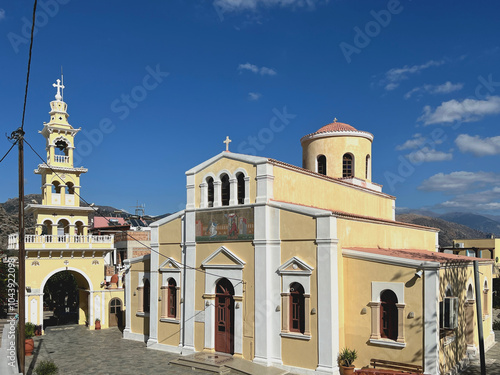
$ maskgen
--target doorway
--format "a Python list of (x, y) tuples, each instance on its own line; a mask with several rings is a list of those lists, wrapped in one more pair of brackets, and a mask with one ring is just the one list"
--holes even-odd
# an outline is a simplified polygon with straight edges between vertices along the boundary
[(215, 351), (231, 354), (234, 354), (234, 289), (230, 281), (224, 278), (217, 283), (216, 287), (215, 310)]
[(122, 327), (123, 317), (122, 301), (118, 298), (114, 298), (110, 301), (109, 306), (109, 327)]

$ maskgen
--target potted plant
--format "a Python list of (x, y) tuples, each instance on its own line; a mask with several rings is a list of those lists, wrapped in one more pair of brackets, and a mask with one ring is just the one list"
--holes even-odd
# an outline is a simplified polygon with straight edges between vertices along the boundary
[(35, 324), (31, 323), (32, 322), (27, 322), (25, 325), (25, 355), (27, 356), (31, 356), (33, 352), (34, 348), (34, 342), (33, 338), (35, 334)]
[(338, 361), (340, 366), (342, 370), (342, 374), (345, 375), (352, 375), (354, 372), (354, 367), (353, 363), (357, 358), (357, 354), (356, 350), (352, 350), (348, 348), (343, 348), (339, 354)]
[(35, 373), (38, 375), (54, 375), (58, 373), (58, 368), (54, 362), (50, 360), (45, 360), (47, 361), (42, 361), (37, 365), (35, 369)]
[(100, 320), (98, 317), (95, 321), (95, 330), (99, 330), (101, 329), (101, 325)]

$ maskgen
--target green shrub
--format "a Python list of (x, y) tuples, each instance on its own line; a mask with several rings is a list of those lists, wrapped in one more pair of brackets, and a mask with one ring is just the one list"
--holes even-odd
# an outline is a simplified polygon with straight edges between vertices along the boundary
[(340, 365), (347, 367), (352, 367), (353, 362), (357, 359), (357, 351), (355, 350), (351, 350), (348, 348), (343, 348), (339, 354), (338, 360)]
[(35, 324), (31, 323), (32, 322), (27, 322), (25, 325), (25, 339), (30, 339), (34, 337), (35, 333)]
[(53, 375), (58, 374), (58, 368), (55, 363), (51, 360), (45, 360), (47, 361), (42, 361), (36, 366), (35, 371), (37, 375)]

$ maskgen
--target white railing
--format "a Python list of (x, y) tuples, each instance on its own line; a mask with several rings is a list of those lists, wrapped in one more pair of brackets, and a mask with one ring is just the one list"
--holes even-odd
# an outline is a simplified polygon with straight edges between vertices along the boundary
[(69, 156), (61, 155), (54, 155), (54, 161), (60, 163), (69, 163)]
[[(96, 236), (92, 235), (77, 235), (71, 236), (66, 234), (64, 235), (25, 235), (25, 242), (27, 245), (32, 244), (39, 244), (62, 243), (73, 243), (88, 244), (92, 243), (101, 244), (112, 244), (114, 241), (114, 235), (100, 235)], [(18, 234), (11, 234), (8, 238), (8, 249), (18, 249)]]

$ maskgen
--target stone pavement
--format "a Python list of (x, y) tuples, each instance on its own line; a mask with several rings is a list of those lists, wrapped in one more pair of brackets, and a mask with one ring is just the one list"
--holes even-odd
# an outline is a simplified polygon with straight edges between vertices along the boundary
[(97, 331), (89, 330), (85, 326), (70, 325), (66, 326), (48, 327), (44, 336), (35, 337), (35, 350), (33, 356), (26, 358), (26, 375), (35, 375), (34, 369), (41, 360), (52, 359), (59, 368), (59, 374), (70, 375), (122, 375), (193, 374), (207, 375), (208, 372), (168, 365), (169, 361), (179, 357), (178, 355), (146, 348), (145, 344), (140, 342), (122, 339), (122, 333), (116, 328)]
[[(486, 375), (500, 375), (500, 343), (497, 341), (500, 340), (500, 331), (495, 331), (495, 339), (496, 343), (487, 351), (485, 356), (486, 370)], [(481, 375), (481, 370), (479, 356), (471, 361), (470, 365), (465, 371), (461, 372), (461, 375)]]

